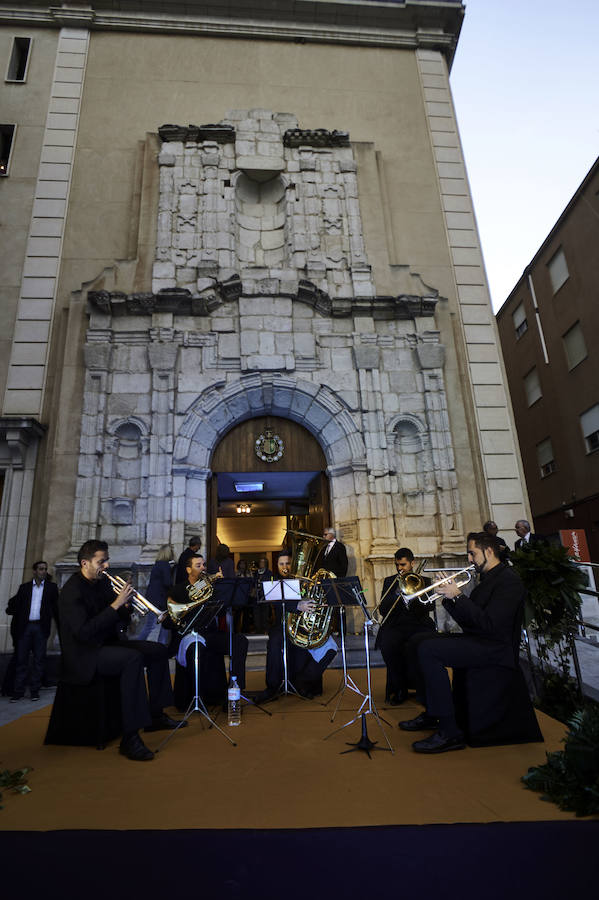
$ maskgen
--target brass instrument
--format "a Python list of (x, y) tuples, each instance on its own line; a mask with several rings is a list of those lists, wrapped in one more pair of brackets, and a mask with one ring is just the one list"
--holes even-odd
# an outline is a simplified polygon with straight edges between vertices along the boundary
[(385, 598), (396, 583), (399, 585), (400, 589), (398, 596), (380, 623), (381, 628), (392, 613), (400, 599), (407, 603), (420, 594), (425, 587), (425, 581), (420, 573), (426, 562), (424, 558), (420, 563), (415, 571), (402, 575), (398, 573), (396, 577), (385, 593), (377, 607), (375, 613), (379, 610)]
[[(449, 574), (445, 577), (440, 579), (423, 589), (411, 594), (411, 599), (419, 598), (421, 603), (433, 603), (438, 599), (442, 599), (444, 595), (435, 593), (435, 588), (450, 581), (455, 581), (456, 586), (459, 588), (466, 586), (472, 579), (476, 572), (476, 566), (472, 565), (460, 569), (454, 570), (449, 570), (454, 574)], [(433, 570), (438, 571), (446, 572), (446, 569)]]
[[(158, 617), (162, 616), (164, 611), (159, 609), (136, 590), (132, 588), (131, 601), (131, 605), (140, 616), (145, 616), (148, 612), (152, 612)], [(130, 583), (120, 576), (114, 576), (105, 571), (102, 574), (109, 580), (114, 592), (117, 595)]]
[(291, 541), (292, 550), (291, 557), (291, 567), (292, 577), (308, 583), (303, 599), (310, 600), (318, 604), (313, 612), (288, 613), (286, 619), (286, 628), (289, 639), (297, 646), (306, 649), (316, 649), (326, 642), (331, 632), (333, 607), (323, 603), (323, 591), (321, 582), (325, 579), (331, 579), (337, 576), (323, 568), (313, 571), (317, 559), (324, 545), (328, 543), (325, 539), (302, 532), (290, 530), (287, 533), (287, 542)]
[(213, 593), (213, 581), (223, 577), (221, 572), (211, 576), (206, 573), (202, 573), (196, 582), (187, 585), (187, 591), (189, 599), (189, 603), (178, 603), (169, 598), (167, 601), (167, 607), (168, 613), (173, 622), (177, 625), (191, 612), (210, 599)]

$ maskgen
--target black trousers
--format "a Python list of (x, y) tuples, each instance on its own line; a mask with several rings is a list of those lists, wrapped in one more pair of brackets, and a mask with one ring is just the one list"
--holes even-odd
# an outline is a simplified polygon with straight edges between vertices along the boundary
[(411, 665), (414, 669), (418, 693), (426, 699), (426, 709), (429, 715), (438, 717), (454, 715), (455, 711), (449, 674), (446, 667), (467, 668), (481, 668), (499, 666), (505, 655), (505, 649), (503, 645), (462, 634), (419, 634), (411, 638), (408, 645), (408, 652)]
[[(174, 704), (170, 678), (168, 652), (165, 646), (156, 642), (131, 640), (103, 646), (99, 653), (96, 670), (99, 675), (119, 676), (122, 714), (122, 734), (127, 735), (151, 724), (152, 720), (161, 714), (164, 707)], [(144, 674), (144, 668), (147, 672), (147, 692)]]
[[(335, 655), (335, 651), (330, 651), (317, 663), (308, 650), (296, 646), (287, 638), (287, 650), (288, 678), (298, 690), (309, 690), (313, 693), (322, 693), (322, 674)], [(269, 629), (266, 664), (266, 686), (272, 690), (277, 690), (280, 686), (284, 679), (283, 644), (282, 625), (278, 624)]]
[(386, 625), (381, 627), (377, 636), (377, 646), (380, 650), (387, 667), (387, 697), (407, 691), (412, 682), (410, 675), (406, 650), (406, 644), (413, 635), (423, 633), (429, 635), (434, 631), (434, 623), (429, 619), (421, 622), (409, 623), (398, 625)]
[(48, 636), (42, 629), (40, 621), (30, 621), (26, 626), (23, 633), (17, 641), (16, 648), (16, 668), (13, 694), (23, 696), (28, 672), (30, 652), (32, 657), (30, 688), (32, 693), (38, 692), (43, 678)]

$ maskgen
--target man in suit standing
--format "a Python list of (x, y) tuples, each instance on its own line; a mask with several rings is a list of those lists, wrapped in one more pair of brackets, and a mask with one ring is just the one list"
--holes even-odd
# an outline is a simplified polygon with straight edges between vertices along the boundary
[(50, 634), (52, 618), (57, 619), (58, 595), (57, 586), (52, 582), (48, 574), (48, 564), (44, 561), (39, 561), (33, 564), (33, 580), (22, 584), (14, 597), (9, 600), (7, 612), (14, 617), (11, 628), (16, 650), (16, 668), (13, 695), (10, 702), (16, 702), (24, 698), (30, 652), (32, 656), (32, 672), (30, 686), (30, 697), (33, 702), (39, 700), (39, 692), (44, 672), (47, 640)]
[(332, 528), (325, 528), (323, 534), (324, 539), (328, 542), (317, 558), (316, 569), (323, 568), (331, 572), (337, 577), (345, 577), (347, 573), (348, 565), (347, 553), (344, 544), (336, 539), (336, 531)]
[(514, 528), (518, 538), (515, 543), (515, 550), (524, 549), (529, 549), (533, 543), (545, 543), (545, 539), (543, 536), (532, 533), (530, 523), (526, 520), (521, 519), (516, 522)]

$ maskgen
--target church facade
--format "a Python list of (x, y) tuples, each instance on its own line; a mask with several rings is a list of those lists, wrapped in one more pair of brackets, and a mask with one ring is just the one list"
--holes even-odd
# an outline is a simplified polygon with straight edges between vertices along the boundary
[[(16, 119), (7, 176), (1, 183), (12, 228), (11, 254), (3, 260), (4, 334), (0, 462), (4, 473), (1, 519), (2, 588), (9, 597), (33, 559), (44, 557), (62, 573), (73, 567), (77, 548), (89, 537), (106, 539), (116, 565), (148, 570), (161, 543), (182, 547), (196, 532), (210, 548), (215, 536), (212, 463), (219, 445), (234, 428), (270, 417), (295, 423), (315, 439), (324, 457), (329, 500), (325, 515), (349, 549), (350, 569), (374, 595), (400, 543), (441, 565), (462, 560), (466, 534), (491, 516), (504, 531), (527, 512), (521, 468), (449, 84), (449, 72), (463, 13), (462, 3), (401, 3), (384, 5), (308, 3), (301, 24), (284, 2), (276, 16), (251, 7), (219, 16), (203, 3), (136, 4), (100, 2), (84, 7), (0, 6), (0, 51), (10, 57), (16, 38), (31, 37), (27, 78), (4, 84), (5, 108)], [(266, 467), (285, 473), (285, 454)], [(29, 92), (28, 122), (18, 121)]]

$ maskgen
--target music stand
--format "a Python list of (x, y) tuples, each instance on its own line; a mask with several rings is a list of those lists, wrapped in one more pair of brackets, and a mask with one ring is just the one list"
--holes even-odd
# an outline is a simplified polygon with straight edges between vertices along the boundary
[(172, 738), (193, 713), (198, 713), (220, 732), (233, 746), (237, 746), (236, 742), (219, 727), (216, 722), (210, 715), (200, 695), (200, 678), (199, 645), (201, 641), (200, 628), (206, 628), (215, 617), (219, 615), (225, 603), (220, 600), (211, 600), (203, 602), (178, 631), (184, 637), (191, 635), (195, 637), (194, 642), (195, 646), (194, 661), (195, 688), (194, 695), (183, 717), (177, 725), (158, 746), (154, 752), (158, 753)]
[(374, 623), (370, 615), (358, 578), (346, 579), (350, 581), (349, 587), (355, 601), (360, 607), (364, 614), (364, 637), (367, 679), (367, 693), (358, 692), (363, 699), (354, 717), (328, 734), (324, 739), (325, 740), (362, 718), (363, 728), (363, 737), (357, 745), (352, 745), (354, 749), (363, 749), (362, 745), (366, 731), (366, 715), (373, 715), (387, 743), (387, 748), (377, 748), (370, 742), (370, 749), (387, 749), (394, 754), (393, 748), (382, 725), (383, 720), (387, 725), (391, 724), (380, 717), (372, 696), (369, 638), (369, 629)]
[(342, 700), (345, 690), (350, 690), (365, 699), (367, 695), (360, 690), (348, 671), (347, 664), (345, 636), (345, 605), (356, 606), (358, 602), (353, 592), (354, 587), (359, 587), (359, 579), (354, 576), (344, 578), (323, 580), (320, 584), (324, 591), (324, 598), (328, 605), (339, 607), (342, 662), (342, 673), (339, 687), (323, 706), (327, 706), (339, 695), (338, 700), (330, 720), (333, 722)]
[(288, 678), (287, 632), (286, 627), (286, 602), (297, 602), (301, 600), (300, 583), (299, 579), (285, 579), (269, 582), (262, 582), (262, 588), (266, 602), (281, 605), (282, 609), (281, 619), (282, 627), (283, 667), (283, 679), (276, 692), (276, 696), (282, 694), (287, 695), (291, 693), (301, 697), (299, 692)]
[[(233, 637), (234, 610), (247, 606), (253, 579), (236, 577), (220, 579), (213, 584), (215, 597), (224, 603), (227, 607), (226, 616), (228, 629), (229, 649), (229, 684), (232, 676)], [(242, 693), (240, 693), (240, 699), (249, 705), (254, 706), (269, 716), (273, 714)]]

